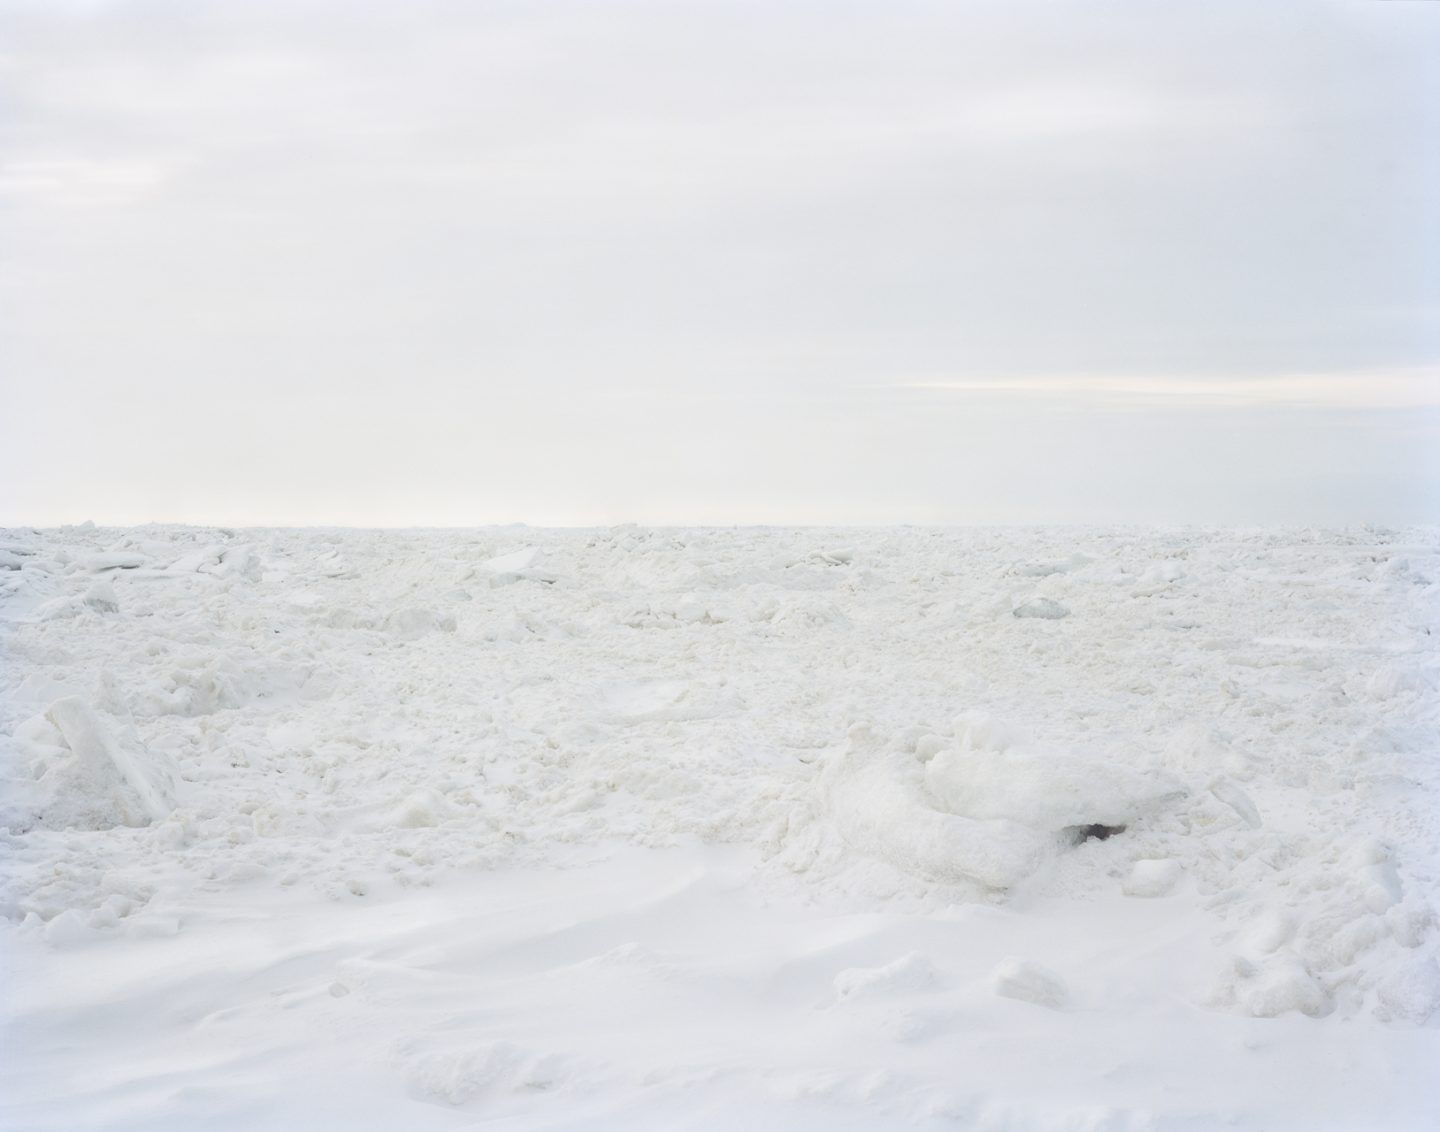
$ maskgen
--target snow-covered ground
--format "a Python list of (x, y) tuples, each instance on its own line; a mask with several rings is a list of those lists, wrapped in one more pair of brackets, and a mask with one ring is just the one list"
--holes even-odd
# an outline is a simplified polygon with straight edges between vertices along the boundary
[(8, 1129), (504, 1128), (1429, 1129), (1440, 1127), (1440, 930), (1437, 926), (1440, 562), (1435, 530), (482, 529), (471, 531), (104, 529), (85, 527), (0, 534), (3, 885), (0, 1122)]

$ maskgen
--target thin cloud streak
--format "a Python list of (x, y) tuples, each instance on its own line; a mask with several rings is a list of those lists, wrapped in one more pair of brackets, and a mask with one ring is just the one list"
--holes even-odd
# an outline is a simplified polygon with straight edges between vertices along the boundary
[(1104, 402), (1140, 407), (1248, 408), (1299, 407), (1357, 410), (1440, 407), (1440, 368), (1400, 372), (1364, 372), (1341, 374), (1193, 378), (1177, 376), (1152, 377), (1075, 375), (903, 381), (883, 387), (890, 389)]

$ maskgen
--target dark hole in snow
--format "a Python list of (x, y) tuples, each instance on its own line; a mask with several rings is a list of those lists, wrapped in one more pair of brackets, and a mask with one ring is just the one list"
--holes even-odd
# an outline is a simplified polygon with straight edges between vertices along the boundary
[(1066, 831), (1072, 844), (1079, 845), (1090, 839), (1105, 840), (1114, 835), (1125, 832), (1127, 826), (1121, 825), (1107, 825), (1099, 823), (1069, 827)]

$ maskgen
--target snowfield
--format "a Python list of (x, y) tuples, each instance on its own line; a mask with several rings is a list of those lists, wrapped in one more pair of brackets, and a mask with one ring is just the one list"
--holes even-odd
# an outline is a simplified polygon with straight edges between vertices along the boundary
[(999, 1130), (1432, 1129), (1440, 1126), (1440, 805), (1440, 551), (1435, 530), (970, 529), (231, 530), (85, 527), (0, 532), (0, 824), (3, 843), (0, 1123), (7, 1129), (942, 1128)]

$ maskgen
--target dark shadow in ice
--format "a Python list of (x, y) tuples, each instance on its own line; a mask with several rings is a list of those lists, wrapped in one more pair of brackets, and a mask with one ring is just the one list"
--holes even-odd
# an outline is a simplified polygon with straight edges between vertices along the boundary
[(1123, 825), (1108, 825), (1095, 823), (1068, 827), (1061, 832), (1070, 845), (1077, 846), (1090, 839), (1105, 840), (1112, 836), (1125, 832), (1127, 827)]

